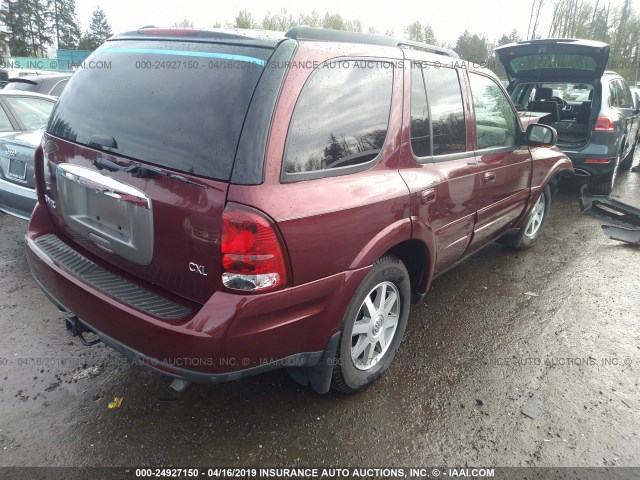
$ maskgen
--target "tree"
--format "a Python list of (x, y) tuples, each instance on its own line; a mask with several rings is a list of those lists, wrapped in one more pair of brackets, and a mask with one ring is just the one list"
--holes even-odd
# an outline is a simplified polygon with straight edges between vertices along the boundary
[(256, 28), (256, 24), (253, 19), (252, 14), (247, 10), (243, 10), (238, 13), (235, 20), (234, 27), (237, 28), (249, 29)]
[[(503, 34), (497, 41), (495, 46), (499, 46), (518, 42), (522, 40), (522, 39), (518, 34), (517, 30), (513, 29), (510, 34)], [(489, 67), (498, 77), (502, 79), (506, 79), (507, 75), (501, 62), (497, 61), (494, 56), (489, 63)]]
[(111, 28), (106, 18), (105, 12), (98, 7), (93, 12), (89, 30), (93, 47), (92, 50), (95, 49), (102, 44), (113, 35)]
[(415, 21), (405, 28), (405, 33), (410, 41), (423, 42), (424, 40), (424, 36), (423, 29), (422, 25), (420, 21)]
[(454, 49), (462, 59), (470, 61), (479, 64), (483, 64), (487, 62), (491, 51), (491, 47), (485, 35), (471, 34), (466, 29), (463, 34), (458, 39)]
[(78, 49), (81, 50), (94, 50), (98, 47), (94, 44), (94, 42), (90, 33), (87, 29), (81, 36), (79, 42)]
[(268, 12), (263, 19), (260, 25), (262, 29), (266, 30), (281, 31), (287, 31), (298, 23), (293, 19), (292, 15), (287, 13), (286, 9), (282, 9), (279, 14), (271, 14)]
[(2, 38), (7, 44), (11, 50), (13, 56), (43, 56), (47, 46), (53, 44), (51, 17), (51, 0), (4, 0), (0, 12), (0, 21), (3, 25)]
[(504, 34), (500, 37), (496, 43), (496, 46), (507, 45), (505, 44), (515, 43), (521, 41), (522, 39), (518, 34), (516, 30), (515, 29), (509, 34)]
[(193, 29), (194, 27), (193, 23), (187, 19), (183, 19), (182, 21), (174, 23), (171, 28), (178, 28)]
[(51, 11), (51, 2), (48, 0), (43, 1), (39, 0), (24, 0), (27, 5), (28, 16), (28, 20), (30, 27), (32, 42), (31, 48), (33, 56), (41, 57), (45, 54), (46, 47), (53, 44), (53, 26), (50, 21), (52, 16)]
[(322, 20), (321, 27), (327, 29), (341, 30), (357, 32), (362, 32), (362, 27), (361, 22), (358, 20), (351, 21), (343, 19), (343, 18), (339, 13), (331, 14), (327, 12), (324, 16)]
[(635, 78), (635, 69), (633, 63), (636, 57), (636, 49), (640, 41), (640, 16), (633, 6), (633, 0), (622, 0), (618, 7), (612, 7), (608, 0), (555, 0), (552, 18), (547, 36), (559, 38), (581, 38), (601, 41), (610, 44), (611, 51), (609, 59), (608, 68), (616, 71), (627, 78)]
[(78, 48), (81, 36), (75, 12), (75, 0), (53, 0), (53, 18), (56, 37), (57, 49), (74, 49)]
[(298, 18), (298, 24), (307, 26), (317, 28), (321, 26), (321, 21), (320, 16), (315, 10), (308, 14), (300, 14)]
[(3, 27), (0, 35), (2, 39), (8, 46), (12, 56), (27, 56), (31, 54), (31, 46), (29, 40), (30, 39), (28, 21), (28, 15), (25, 2), (18, 0), (3, 0), (0, 12), (0, 21)]
[(424, 28), (424, 41), (425, 43), (437, 46), (438, 44), (437, 40), (431, 26), (427, 24)]
[(546, 0), (533, 0), (528, 29), (527, 34), (527, 39), (532, 39), (539, 38), (537, 35), (537, 29), (539, 24), (540, 14)]
[(411, 24), (405, 29), (405, 34), (407, 35), (408, 39), (413, 41), (431, 44), (432, 45), (437, 45), (437, 41), (430, 25), (423, 25), (420, 21), (416, 21)]

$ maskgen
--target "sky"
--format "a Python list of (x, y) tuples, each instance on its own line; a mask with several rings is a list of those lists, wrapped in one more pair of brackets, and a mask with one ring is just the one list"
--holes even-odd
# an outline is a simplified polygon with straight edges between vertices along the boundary
[[(133, 30), (145, 25), (169, 26), (184, 19), (190, 20), (196, 28), (211, 28), (217, 21), (223, 25), (233, 22), (238, 12), (245, 9), (251, 12), (254, 20), (261, 20), (267, 12), (276, 13), (284, 8), (296, 18), (301, 13), (309, 13), (315, 9), (321, 16), (326, 12), (341, 14), (343, 18), (350, 20), (360, 19), (365, 33), (371, 26), (381, 34), (393, 29), (396, 36), (402, 36), (405, 27), (416, 20), (430, 24), (439, 42), (448, 42), (454, 45), (458, 37), (467, 29), (472, 33), (485, 33), (490, 40), (494, 41), (504, 34), (508, 34), (515, 28), (522, 37), (526, 37), (532, 0), (466, 0), (455, 0), (440, 2), (401, 0), (386, 1), (372, 8), (372, 0), (324, 0), (318, 3), (289, 0), (238, 0), (230, 2), (195, 0), (181, 0), (174, 2), (159, 2), (155, 0), (108, 0), (101, 3), (95, 0), (76, 0), (76, 12), (83, 31), (88, 28), (92, 12), (98, 5), (105, 13), (114, 33)], [(419, 9), (414, 6), (422, 3), (424, 7)]]

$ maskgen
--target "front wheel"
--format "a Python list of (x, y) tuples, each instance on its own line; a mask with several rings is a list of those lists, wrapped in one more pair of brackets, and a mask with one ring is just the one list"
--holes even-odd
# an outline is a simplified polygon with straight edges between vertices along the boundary
[(332, 387), (338, 391), (351, 394), (364, 390), (378, 379), (390, 365), (402, 339), (407, 322), (410, 305), (410, 282), (406, 267), (398, 258), (389, 255), (383, 257), (376, 262), (357, 290), (348, 308), (343, 321), (343, 326), (332, 379)]
[(522, 250), (529, 248), (535, 244), (540, 238), (549, 214), (551, 202), (551, 192), (547, 184), (535, 203), (523, 227), (515, 234), (503, 236), (499, 241), (506, 246), (512, 248)]

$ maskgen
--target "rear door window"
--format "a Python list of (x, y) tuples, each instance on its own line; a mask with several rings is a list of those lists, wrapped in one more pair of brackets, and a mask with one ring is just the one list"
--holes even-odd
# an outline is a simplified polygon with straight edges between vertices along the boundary
[(391, 104), (394, 66), (389, 62), (348, 60), (323, 64), (312, 75), (303, 89), (294, 111), (287, 138), (284, 166), (284, 174), (301, 174), (318, 172), (339, 173), (339, 168), (363, 165), (376, 159), (386, 140)]
[(423, 157), (431, 155), (431, 139), (428, 104), (426, 94), (426, 88), (421, 67), (417, 65), (412, 65), (411, 113), (411, 126), (410, 130), (412, 151), (416, 157)]
[(80, 69), (72, 76), (51, 117), (48, 127), (48, 133), (76, 143), (107, 150), (115, 154), (172, 169), (221, 180), (229, 180), (244, 119), (255, 88), (273, 50), (268, 48), (207, 43), (137, 40), (106, 42), (88, 60), (95, 68)]
[(620, 106), (622, 108), (633, 108), (634, 104), (630, 89), (624, 80), (617, 80), (616, 83), (616, 88)]
[(617, 87), (616, 89), (615, 81), (613, 81), (609, 83), (609, 106), (614, 107), (619, 107), (620, 105), (619, 93)]
[(423, 68), (426, 83), (431, 117), (433, 137), (433, 155), (441, 155), (462, 152), (466, 151), (466, 130), (463, 103), (460, 83), (457, 71), (451, 68), (437, 67), (428, 65)]

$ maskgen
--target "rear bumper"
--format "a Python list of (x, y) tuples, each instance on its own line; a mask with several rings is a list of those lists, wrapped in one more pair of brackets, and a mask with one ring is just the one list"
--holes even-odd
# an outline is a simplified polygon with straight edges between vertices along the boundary
[[(26, 254), (32, 272), (38, 284), (60, 308), (75, 315), (105, 343), (118, 351), (170, 376), (203, 383), (213, 383), (230, 380), (285, 366), (312, 366), (318, 363), (332, 336), (338, 332), (345, 312), (353, 294), (370, 268), (345, 272), (307, 284), (261, 295), (239, 295), (220, 291), (215, 293), (206, 304), (192, 310), (196, 312), (184, 319), (167, 321), (147, 314), (94, 287), (57, 263), (35, 244), (35, 240), (45, 234), (54, 233), (45, 206), (35, 208), (26, 238)], [(113, 268), (102, 263), (102, 267), (118, 274)], [(77, 247), (76, 252), (91, 257)]]
[[(562, 150), (571, 160), (577, 175), (588, 176), (598, 176), (608, 174), (614, 170), (615, 163), (617, 152), (617, 146), (615, 143), (615, 138), (611, 137), (610, 141), (605, 139), (605, 143), (599, 143), (591, 142), (583, 149), (574, 151), (569, 149), (566, 150), (559, 146)], [(604, 163), (585, 163), (589, 159), (601, 160)]]
[(0, 211), (4, 212), (25, 220), (29, 219), (37, 201), (35, 190), (30, 188), (14, 184), (0, 178)]
[[(576, 175), (581, 176), (597, 176), (609, 174), (614, 170), (615, 162), (615, 157), (611, 158), (606, 157), (586, 156), (576, 156), (565, 152), (571, 158)], [(598, 159), (603, 161), (607, 160), (607, 163), (585, 163), (585, 159)]]

